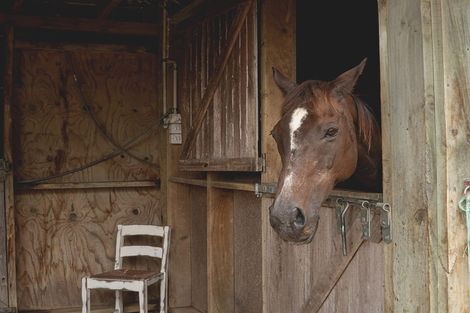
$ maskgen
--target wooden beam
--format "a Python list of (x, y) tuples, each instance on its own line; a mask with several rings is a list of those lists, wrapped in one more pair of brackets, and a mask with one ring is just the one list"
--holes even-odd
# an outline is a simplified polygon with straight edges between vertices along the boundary
[(187, 159), (191, 149), (200, 130), (205, 117), (217, 88), (222, 78), (226, 66), (229, 60), (232, 51), (235, 45), (238, 41), (239, 34), (254, 3), (254, 1), (252, 0), (247, 2), (239, 11), (232, 25), (227, 45), (224, 52), (218, 62), (217, 71), (208, 84), (200, 105), (199, 110), (194, 120), (194, 123), (192, 127), (189, 131), (182, 148), (181, 159)]
[[(291, 79), (295, 79), (295, 27), (296, 1), (292, 0), (263, 0), (259, 9), (260, 19), (260, 92), (261, 136), (261, 150), (266, 156), (266, 171), (262, 173), (262, 183), (268, 183), (277, 182), (281, 168), (281, 163), (275, 142), (270, 135), (272, 128), (281, 117), (281, 112), (283, 97), (272, 78), (272, 67), (275, 66)], [(263, 198), (261, 210), (266, 213), (261, 214), (262, 240), (263, 313), (282, 312), (282, 302), (287, 300), (285, 295), (279, 289), (289, 283), (281, 279), (279, 271), (282, 266), (282, 260), (285, 247), (270, 225), (268, 211), (274, 199)], [(292, 306), (291, 311), (295, 311)]]
[(200, 4), (197, 4), (198, 1), (196, 0), (193, 6), (191, 4), (182, 10), (171, 17), (170, 18), (171, 23), (175, 25), (178, 30), (183, 30), (188, 27), (192, 25), (214, 16), (221, 15), (235, 8), (240, 5), (244, 2), (251, 1), (249, 0), (245, 0), (241, 1), (237, 0), (220, 1), (210, 2), (210, 3), (202, 1)]
[(44, 29), (49, 29), (67, 31), (86, 32), (103, 33), (123, 35), (133, 35), (155, 37), (160, 35), (159, 27), (158, 24), (148, 23), (123, 22), (102, 20), (98, 20), (79, 18), (49, 17), (10, 15), (0, 14), (0, 24), (10, 23), (16, 27), (21, 28)]
[(107, 18), (112, 12), (122, 1), (123, 0), (107, 0), (103, 2), (101, 6), (97, 17), (99, 20), (103, 20)]
[(176, 14), (171, 17), (172, 22), (176, 24), (180, 23), (194, 15), (194, 14), (202, 5), (205, 1), (206, 0), (193, 0), (191, 3), (186, 6)]
[(65, 190), (70, 189), (74, 190), (85, 189), (99, 189), (122, 188), (154, 188), (158, 187), (159, 183), (155, 181), (110, 181), (106, 182), (80, 182), (58, 183), (45, 183), (31, 186), (23, 185), (17, 186), (17, 190)]
[(209, 173), (207, 180), (208, 184), (207, 195), (207, 255), (208, 287), (208, 313), (235, 313), (234, 258), (233, 254), (234, 244), (233, 240), (234, 236), (233, 218), (234, 216), (234, 202), (233, 191), (212, 188), (211, 184), (214, 179), (216, 174)]
[(429, 93), (425, 94), (428, 101), (425, 105), (431, 113), (428, 118), (429, 124), (434, 125), (430, 129), (433, 141), (426, 142), (426, 147), (432, 146), (435, 151), (426, 155), (433, 155), (435, 173), (433, 183), (435, 192), (436, 201), (432, 208), (429, 233), (431, 244), (428, 251), (432, 251), (432, 261), (430, 265), (432, 308), (431, 312), (468, 312), (470, 307), (470, 269), (467, 264), (469, 255), (465, 253), (467, 238), (467, 227), (465, 219), (465, 213), (456, 207), (463, 194), (465, 187), (463, 182), (470, 177), (470, 168), (466, 165), (470, 163), (469, 145), (470, 107), (470, 67), (469, 58), (470, 36), (470, 2), (466, 0), (432, 0), (430, 8), (431, 14), (430, 19), (426, 19), (432, 41), (425, 41), (431, 51), (426, 55), (432, 69), (428, 74), (429, 80), (434, 79), (433, 87), (434, 99), (429, 97)]
[[(6, 25), (5, 29), (6, 39), (4, 86), (3, 127), (3, 140), (4, 158), (7, 163), (12, 164), (13, 160), (12, 153), (12, 117), (13, 85), (14, 49), (14, 29), (12, 25)], [(14, 202), (14, 196), (13, 173), (9, 172), (5, 174), (4, 187), (4, 198), (0, 201), (4, 201), (7, 238), (7, 267), (8, 272), (7, 276), (9, 305), (11, 307), (17, 307), (16, 280), (16, 262), (15, 239), (15, 225)]]

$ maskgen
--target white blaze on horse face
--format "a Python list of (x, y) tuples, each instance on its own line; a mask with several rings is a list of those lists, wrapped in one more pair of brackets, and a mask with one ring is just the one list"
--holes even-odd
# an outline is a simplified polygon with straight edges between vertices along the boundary
[(295, 133), (301, 126), (304, 120), (308, 114), (308, 111), (304, 108), (296, 108), (292, 114), (291, 119), (289, 123), (290, 137), (290, 148), (291, 152), (292, 152), (297, 149), (297, 147), (295, 139)]

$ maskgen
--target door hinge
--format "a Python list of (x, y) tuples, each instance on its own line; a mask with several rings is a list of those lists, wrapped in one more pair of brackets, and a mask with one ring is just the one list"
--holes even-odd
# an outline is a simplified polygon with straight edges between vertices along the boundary
[(255, 193), (256, 197), (260, 198), (261, 197), (264, 195), (269, 195), (273, 196), (276, 192), (277, 186), (277, 184), (271, 183), (256, 183), (255, 186)]
[(392, 217), (391, 214), (391, 208), (390, 204), (386, 203), (376, 203), (376, 209), (378, 209), (380, 214), (380, 225), (382, 233), (382, 238), (385, 243), (389, 243), (392, 241), (391, 222)]

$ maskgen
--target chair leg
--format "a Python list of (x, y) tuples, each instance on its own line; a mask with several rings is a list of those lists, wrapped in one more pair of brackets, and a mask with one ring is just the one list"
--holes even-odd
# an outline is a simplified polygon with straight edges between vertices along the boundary
[(82, 280), (82, 313), (90, 313), (90, 291), (87, 286), (87, 277), (83, 277)]
[(160, 283), (160, 313), (166, 313), (167, 311), (168, 302), (167, 299), (167, 292), (168, 280), (166, 274), (165, 272), (164, 277)]
[(147, 283), (143, 281), (142, 288), (139, 292), (139, 303), (140, 313), (148, 313), (148, 292)]
[(120, 290), (116, 290), (115, 293), (115, 311), (118, 313), (123, 313), (123, 304), (122, 291)]

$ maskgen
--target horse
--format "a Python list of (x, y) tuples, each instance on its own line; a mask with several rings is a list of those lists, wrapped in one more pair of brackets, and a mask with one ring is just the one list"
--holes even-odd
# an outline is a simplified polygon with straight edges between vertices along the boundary
[(344, 72), (331, 81), (308, 80), (298, 84), (290, 80), (273, 66), (273, 79), (283, 94), (282, 116), (272, 130), (271, 134), (276, 142), (282, 165), (274, 201), (269, 210), (270, 224), (283, 240), (303, 244), (310, 243), (314, 238), (320, 218), (319, 210), (333, 188), (348, 180), (344, 186), (360, 186), (370, 191), (376, 191), (381, 185), (381, 137), (378, 123), (367, 104), (353, 93), (356, 83), (364, 68), (367, 59), (363, 59), (360, 64)]

